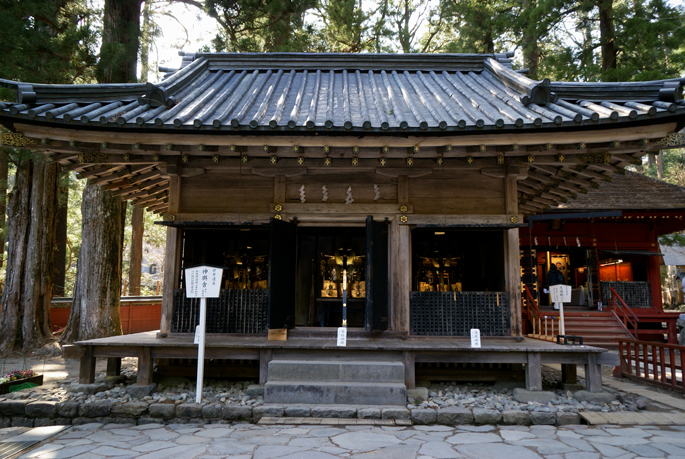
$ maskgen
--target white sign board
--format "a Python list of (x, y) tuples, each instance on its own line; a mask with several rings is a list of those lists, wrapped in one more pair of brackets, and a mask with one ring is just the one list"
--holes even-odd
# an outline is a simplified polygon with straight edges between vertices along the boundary
[(340, 327), (338, 328), (337, 339), (337, 346), (346, 346), (347, 334), (347, 328), (345, 327)]
[(221, 280), (222, 276), (222, 268), (206, 266), (200, 266), (192, 268), (185, 269), (186, 279), (186, 298), (214, 298), (219, 297), (220, 293)]
[(481, 344), (480, 331), (479, 329), (472, 329), (470, 330), (471, 340), (471, 348), (481, 348)]
[(552, 303), (569, 303), (571, 300), (571, 285), (563, 285), (554, 285), (549, 287)]

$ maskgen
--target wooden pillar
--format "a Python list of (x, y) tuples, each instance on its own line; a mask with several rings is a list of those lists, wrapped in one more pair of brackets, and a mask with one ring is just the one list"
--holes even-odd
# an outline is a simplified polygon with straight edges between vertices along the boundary
[(412, 352), (404, 351), (402, 357), (403, 362), (405, 369), (405, 381), (406, 389), (416, 389), (415, 372), (415, 357)]
[(530, 391), (538, 391), (542, 390), (541, 365), (541, 357), (539, 352), (527, 352), (527, 361), (525, 371), (526, 385), (526, 389)]
[(268, 366), (270, 361), (272, 360), (273, 354), (271, 349), (260, 349), (259, 372), (259, 384), (262, 385), (266, 383), (268, 378)]
[(79, 384), (90, 384), (94, 383), (95, 377), (95, 370), (96, 360), (94, 354), (93, 346), (84, 346), (84, 352), (80, 359), (79, 380)]
[[(504, 237), (505, 263), (505, 288), (508, 296), (510, 308), (511, 336), (522, 336), (521, 280), (519, 230), (518, 228), (512, 228), (505, 231)], [(508, 220), (514, 218), (518, 219), (518, 209), (517, 182), (519, 174), (519, 166), (507, 165), (506, 172), (504, 180), (505, 184), (505, 209)]]
[(107, 365), (106, 376), (119, 376), (121, 373), (121, 357), (107, 357)]
[(147, 346), (142, 346), (138, 348), (138, 363), (136, 385), (148, 385), (152, 383), (153, 369), (153, 361), (151, 357), (151, 347)]
[[(167, 232), (163, 279), (162, 303), (160, 327), (160, 333), (169, 333), (171, 330), (171, 325), (173, 306), (173, 290), (179, 287), (180, 275), (181, 236), (179, 228), (168, 227)], [(176, 166), (169, 163), (168, 169), (170, 177), (168, 214), (175, 215), (180, 211), (180, 198), (181, 180)]]
[(130, 252), (129, 275), (129, 283), (128, 290), (130, 296), (139, 296), (141, 289), (141, 274), (143, 254), (144, 217), (144, 211), (143, 207), (134, 204), (132, 207), (131, 228), (132, 227)]
[(407, 225), (403, 225), (395, 218), (391, 223), (389, 230), (389, 267), (390, 301), (389, 310), (390, 330), (410, 332), (409, 296), (411, 288), (411, 234), (410, 229)]
[(562, 383), (569, 384), (577, 384), (577, 364), (561, 364), (562, 379)]
[[(653, 307), (658, 311), (663, 311), (662, 289), (661, 280), (660, 257), (654, 256), (648, 256), (648, 278), (650, 283)], [(657, 251), (656, 246), (657, 247), (658, 239), (654, 231), (650, 231), (650, 238), (653, 244), (651, 250)], [(678, 281), (678, 291), (680, 291), (680, 286)]]
[(585, 366), (585, 371), (586, 389), (590, 392), (603, 392), (602, 383), (601, 366), (597, 362), (598, 354), (594, 353), (587, 353), (588, 360)]

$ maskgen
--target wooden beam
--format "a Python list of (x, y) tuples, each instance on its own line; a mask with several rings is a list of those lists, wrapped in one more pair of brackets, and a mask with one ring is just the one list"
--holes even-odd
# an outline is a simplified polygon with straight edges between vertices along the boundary
[(410, 312), (411, 270), (411, 232), (408, 226), (399, 224), (399, 219), (392, 219), (389, 229), (389, 258), (390, 268), (388, 274), (389, 291), (390, 295), (389, 320), (390, 329), (396, 331), (410, 332)]
[(590, 143), (650, 139), (660, 139), (675, 131), (677, 126), (675, 122), (659, 124), (611, 129), (590, 129), (565, 132), (561, 135), (557, 132), (541, 132), (496, 134), (488, 133), (471, 135), (423, 136), (410, 135), (405, 137), (395, 136), (303, 136), (299, 135), (285, 136), (236, 135), (199, 133), (163, 132), (154, 133), (86, 130), (82, 130), (18, 123), (14, 124), (15, 129), (26, 137), (38, 139), (46, 138), (58, 140), (99, 143), (126, 144), (166, 145), (172, 142), (175, 147), (205, 145), (226, 146), (235, 145), (305, 147), (332, 145), (348, 147), (384, 146), (403, 147), (412, 147), (416, 145), (424, 147), (495, 145), (537, 145), (543, 143), (558, 143), (562, 139), (567, 144), (582, 142)]
[[(171, 330), (171, 324), (173, 308), (173, 291), (179, 286), (180, 272), (181, 239), (179, 228), (167, 227), (166, 248), (165, 252), (164, 267), (162, 308), (161, 312), (160, 329), (160, 333), (169, 333)], [(180, 212), (181, 176), (170, 174), (169, 189), (169, 198), (168, 211), (172, 216)]]
[[(504, 232), (505, 289), (507, 293), (510, 309), (510, 320), (511, 328), (510, 332), (512, 336), (521, 336), (522, 332), (521, 289), (521, 277), (519, 247), (519, 228), (510, 228)], [(507, 217), (510, 222), (514, 219), (518, 222), (523, 223), (523, 218), (519, 216), (517, 186), (517, 176), (508, 173), (503, 180), (505, 201), (505, 212)], [(512, 167), (509, 163), (507, 169)]]

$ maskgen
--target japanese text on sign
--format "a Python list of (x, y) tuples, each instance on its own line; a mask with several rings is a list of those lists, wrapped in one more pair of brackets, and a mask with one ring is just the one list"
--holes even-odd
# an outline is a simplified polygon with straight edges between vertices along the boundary
[(186, 298), (214, 298), (219, 296), (222, 273), (222, 269), (208, 266), (200, 266), (186, 269)]

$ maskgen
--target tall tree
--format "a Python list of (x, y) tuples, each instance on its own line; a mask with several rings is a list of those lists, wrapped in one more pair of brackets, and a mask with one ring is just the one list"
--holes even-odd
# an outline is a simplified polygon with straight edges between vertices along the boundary
[(121, 253), (123, 232), (122, 203), (120, 199), (96, 184), (89, 182), (84, 189), (81, 207), (83, 217), (81, 247), (78, 259), (77, 276), (71, 312), (67, 326), (61, 339), (63, 343), (122, 334), (119, 309), (121, 282)]
[(0, 319), (4, 325), (0, 329), (0, 352), (7, 353), (18, 344), (25, 350), (42, 347), (52, 335), (50, 324), (49, 312), (52, 295), (52, 275), (53, 271), (57, 204), (59, 183), (58, 176), (58, 165), (49, 161), (43, 155), (21, 150), (12, 154), (12, 159), (16, 166), (15, 183), (9, 197), (8, 208), (10, 217), (8, 228), (8, 262), (6, 279), (1, 301)]
[(311, 9), (317, 6), (317, 0), (206, 0), (205, 6), (210, 16), (214, 17), (221, 26), (221, 33), (212, 41), (216, 51), (243, 52), (306, 51), (310, 49), (313, 28), (305, 28), (305, 14)]
[[(60, 341), (64, 343), (79, 340), (121, 334), (119, 310), (119, 300), (121, 293), (121, 271), (125, 207), (119, 197), (89, 181), (83, 191), (81, 207), (82, 213), (81, 245), (77, 265), (77, 275), (71, 313), (64, 333)], [(98, 73), (101, 83), (124, 83), (136, 80), (136, 66), (139, 48), (141, 0), (106, 0), (104, 8), (103, 38)]]

